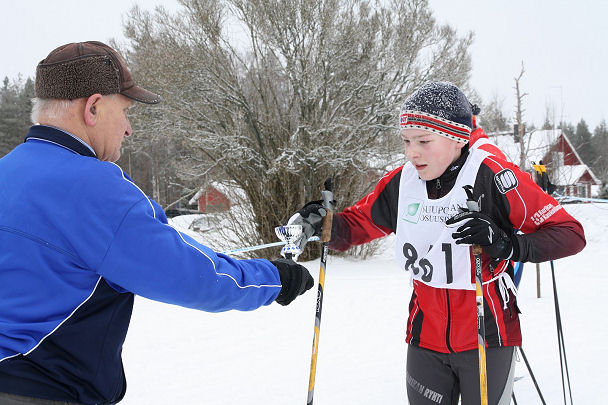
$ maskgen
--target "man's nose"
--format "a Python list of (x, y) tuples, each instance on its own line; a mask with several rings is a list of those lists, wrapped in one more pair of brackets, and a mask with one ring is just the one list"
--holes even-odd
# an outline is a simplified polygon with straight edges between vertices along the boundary
[(127, 128), (125, 132), (125, 136), (130, 136), (132, 133), (132, 127), (130, 123), (130, 121), (128, 121), (128, 123)]

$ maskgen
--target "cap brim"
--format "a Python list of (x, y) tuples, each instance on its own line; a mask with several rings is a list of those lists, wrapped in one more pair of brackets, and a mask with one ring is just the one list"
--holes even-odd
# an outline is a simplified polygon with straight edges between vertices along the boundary
[(142, 88), (138, 86), (134, 86), (130, 88), (122, 91), (121, 90), (121, 94), (133, 100), (147, 104), (157, 104), (161, 101), (161, 97), (158, 95)]

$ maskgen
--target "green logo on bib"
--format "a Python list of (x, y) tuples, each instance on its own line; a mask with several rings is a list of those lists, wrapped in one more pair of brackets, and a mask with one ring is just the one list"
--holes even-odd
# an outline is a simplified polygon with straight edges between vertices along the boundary
[(399, 206), (399, 216), (401, 220), (414, 224), (416, 224), (419, 222), (421, 214), (423, 213), (425, 204), (423, 200), (415, 198), (409, 197), (404, 197), (402, 201), (400, 201)]
[(403, 220), (414, 224), (418, 223), (422, 205), (422, 203), (418, 202), (413, 202), (409, 204), (408, 204), (403, 216)]

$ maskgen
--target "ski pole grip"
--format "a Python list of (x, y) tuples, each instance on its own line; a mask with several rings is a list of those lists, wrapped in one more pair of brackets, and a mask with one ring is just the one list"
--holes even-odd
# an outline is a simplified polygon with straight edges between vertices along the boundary
[(323, 219), (322, 226), (321, 242), (329, 242), (331, 239), (332, 224), (333, 216), (333, 212), (329, 209), (327, 209), (327, 213)]
[(323, 205), (327, 212), (324, 218), (323, 217), (322, 227), (321, 242), (329, 242), (331, 238), (331, 234), (333, 215), (333, 210), (332, 212), (333, 204), (333, 193), (328, 190), (323, 190), (322, 193), (323, 201)]

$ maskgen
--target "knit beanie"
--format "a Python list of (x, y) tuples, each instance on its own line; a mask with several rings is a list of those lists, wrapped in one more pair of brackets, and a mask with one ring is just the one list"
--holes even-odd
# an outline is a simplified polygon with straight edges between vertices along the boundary
[(401, 107), (400, 116), (400, 129), (414, 128), (426, 130), (459, 142), (468, 143), (472, 127), (472, 112), (471, 105), (464, 94), (453, 84), (448, 82), (432, 82), (424, 85), (407, 98)]
[(161, 101), (159, 96), (136, 85), (124, 60), (115, 50), (103, 43), (95, 41), (88, 41), (79, 43), (72, 43), (61, 46), (52, 51), (47, 57), (38, 64), (36, 72), (35, 89), (36, 97), (44, 99), (65, 99), (70, 100), (87, 97), (97, 93), (104, 95), (113, 94), (121, 94), (136, 101), (148, 104), (155, 104)]

